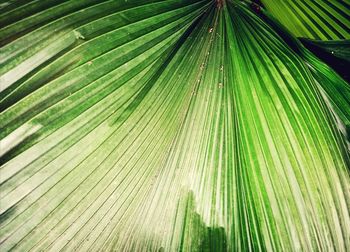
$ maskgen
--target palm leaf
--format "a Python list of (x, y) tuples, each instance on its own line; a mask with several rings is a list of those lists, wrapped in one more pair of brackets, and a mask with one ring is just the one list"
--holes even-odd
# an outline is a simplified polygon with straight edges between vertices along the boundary
[(305, 39), (301, 39), (302, 44), (316, 55), (316, 56), (329, 65), (340, 75), (348, 82), (350, 82), (350, 77), (348, 72), (348, 68), (350, 64), (350, 40), (342, 40), (324, 41)]
[(298, 37), (304, 37), (312, 39), (328, 40), (345, 39), (350, 39), (350, 5), (348, 1), (338, 0), (331, 1), (327, 0), (320, 0), (316, 1), (308, 0), (299, 1), (285, 0), (261, 0), (261, 1), (269, 12), (293, 34)]
[[(325, 82), (320, 60), (306, 50), (296, 53), (276, 28), (258, 16), (245, 3), (203, 0), (131, 1), (18, 1), (0, 5), (2, 12), (0, 19), (4, 26), (0, 31), (1, 43), (1, 167), (0, 245), (2, 250), (34, 251), (85, 250), (148, 251), (326, 250), (347, 251), (350, 247), (350, 193), (349, 158), (345, 143), (337, 126), (337, 116), (350, 111), (349, 103), (337, 88), (331, 98), (327, 98), (331, 91), (324, 87), (343, 81), (331, 68), (327, 67), (329, 83)], [(333, 112), (336, 104), (344, 106)]]
[[(346, 78), (347, 76), (348, 61), (347, 56), (349, 53), (349, 40), (323, 41), (318, 41), (307, 39), (301, 39), (299, 40), (287, 32), (285, 28), (269, 13), (263, 10), (259, 13), (265, 22), (269, 23), (274, 29), (293, 50), (297, 54), (301, 57), (311, 71), (313, 77), (330, 110), (331, 110), (335, 118), (338, 127), (345, 137), (345, 141), (349, 141), (350, 111), (350, 86), (342, 77)], [(335, 68), (336, 72), (331, 67)], [(340, 73), (343, 77), (339, 76)]]

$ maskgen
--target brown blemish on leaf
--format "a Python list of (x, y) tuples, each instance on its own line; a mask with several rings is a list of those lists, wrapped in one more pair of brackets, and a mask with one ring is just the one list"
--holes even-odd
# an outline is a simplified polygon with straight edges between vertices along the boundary
[(217, 5), (217, 9), (218, 7), (219, 9), (222, 8), (224, 0), (216, 0)]

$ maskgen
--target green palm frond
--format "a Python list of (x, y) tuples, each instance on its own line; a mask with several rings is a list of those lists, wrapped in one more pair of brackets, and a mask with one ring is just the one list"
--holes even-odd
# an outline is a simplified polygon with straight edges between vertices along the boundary
[[(350, 124), (350, 85), (329, 66), (303, 46), (294, 36), (301, 36), (315, 39), (348, 38), (347, 3), (337, 1), (333, 4), (285, 1), (287, 12), (304, 13), (307, 18), (296, 24), (307, 28), (298, 33), (276, 14), (279, 1), (262, 1), (266, 9), (257, 13), (244, 1), (176, 0), (128, 0), (16, 1), (0, 3), (1, 86), (0, 103), (1, 174), (0, 179), (0, 247), (2, 251), (243, 251), (346, 251), (350, 249), (350, 163), (346, 129)], [(339, 19), (317, 19), (312, 14), (320, 9)], [(337, 53), (344, 56), (346, 46)]]
[(350, 39), (350, 2), (345, 0), (320, 0), (316, 1), (310, 0), (299, 0), (295, 1), (291, 0), (260, 0), (271, 14), (280, 22), (294, 35), (298, 37), (305, 37), (313, 39), (327, 40), (346, 39)]
[[(349, 141), (350, 113), (350, 85), (339, 75), (340, 73), (343, 77), (347, 77), (349, 61), (348, 57), (350, 48), (350, 40), (319, 41), (307, 39), (298, 39), (293, 36), (268, 12), (262, 10), (259, 13), (263, 20), (271, 25), (274, 29), (283, 39), (294, 52), (300, 56), (310, 70), (315, 81), (329, 108), (333, 113), (339, 129), (345, 137), (345, 141)], [(337, 71), (336, 73), (329, 65), (335, 68)]]

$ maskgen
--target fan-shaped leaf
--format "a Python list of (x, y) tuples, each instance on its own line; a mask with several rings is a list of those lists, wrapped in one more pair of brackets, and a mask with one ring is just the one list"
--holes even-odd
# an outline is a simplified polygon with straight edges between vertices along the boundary
[(26, 4), (20, 1), (4, 6), (0, 20), (5, 20), (6, 27), (2, 28), (1, 111), (0, 117), (2, 162), (1, 171), (0, 241), (2, 250), (35, 251), (96, 251), (157, 251), (336, 250), (345, 251), (350, 248), (350, 194), (349, 157), (327, 102), (317, 82), (321, 67), (312, 72), (305, 63), (305, 55), (295, 53), (274, 29), (239, 1), (228, 2), (199, 0), (137, 1), (32, 1)]

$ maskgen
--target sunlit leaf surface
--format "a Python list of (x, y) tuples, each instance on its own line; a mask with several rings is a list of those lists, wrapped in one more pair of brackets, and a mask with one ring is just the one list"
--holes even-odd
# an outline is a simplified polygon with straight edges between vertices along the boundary
[(318, 1), (310, 0), (260, 0), (266, 8), (274, 16), (294, 35), (300, 37), (305, 37), (313, 39), (329, 40), (336, 39), (350, 39), (350, 2), (347, 0), (316, 0)]
[[(1, 160), (0, 249), (20, 251), (324, 251), (350, 251), (350, 195), (349, 154), (340, 124), (350, 123), (349, 85), (328, 66), (296, 41), (299, 50), (294, 49), (277, 28), (264, 20), (246, 4), (240, 1), (181, 0), (75, 1), (17, 1), (4, 2), (0, 5), (1, 75), (0, 118)], [(350, 37), (344, 29), (338, 31), (344, 37)]]

